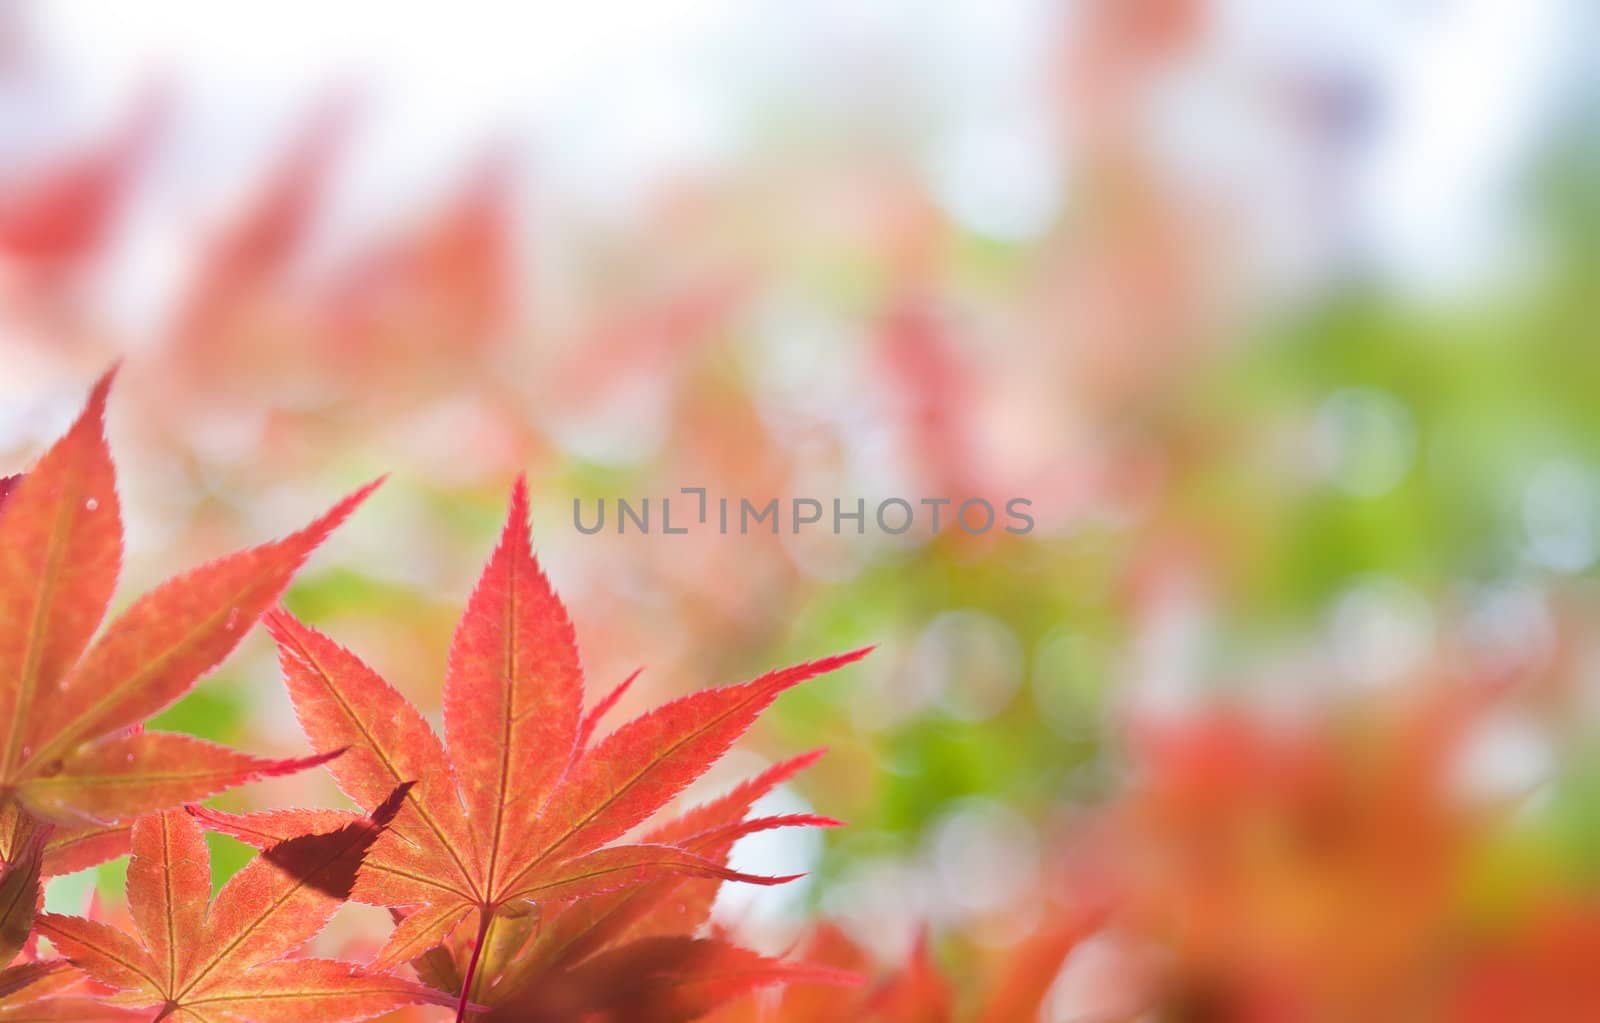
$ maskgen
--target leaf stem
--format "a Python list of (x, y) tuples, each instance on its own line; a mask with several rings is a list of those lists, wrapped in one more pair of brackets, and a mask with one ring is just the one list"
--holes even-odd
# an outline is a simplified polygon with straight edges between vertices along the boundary
[(471, 997), (480, 960), (495, 910), (488, 906), (480, 906), (478, 930), (469, 962), (462, 981), (462, 987), (455, 1018), (456, 1023), (462, 1023), (466, 1018), (467, 1008)]

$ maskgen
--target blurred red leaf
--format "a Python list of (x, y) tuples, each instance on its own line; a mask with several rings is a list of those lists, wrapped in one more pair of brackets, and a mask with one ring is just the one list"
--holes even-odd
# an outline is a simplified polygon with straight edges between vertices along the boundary
[(753, 990), (778, 984), (816, 984), (851, 987), (859, 981), (853, 974), (825, 967), (774, 960), (715, 939), (697, 939), (684, 936), (662, 936), (634, 941), (597, 955), (575, 969), (544, 981), (534, 990), (499, 1003), (484, 1019), (486, 1023), (688, 1023)]
[(30, 184), (17, 189), (0, 204), (0, 250), (27, 266), (47, 273), (71, 268), (100, 250), (121, 200), (164, 115), (166, 94), (154, 88), (136, 103), (121, 129), (98, 148), (48, 170)]

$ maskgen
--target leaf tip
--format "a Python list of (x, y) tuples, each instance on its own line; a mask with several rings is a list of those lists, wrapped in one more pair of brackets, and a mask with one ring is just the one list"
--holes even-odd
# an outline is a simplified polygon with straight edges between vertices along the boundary
[(502, 537), (502, 546), (514, 538), (519, 538), (524, 546), (528, 546), (531, 540), (530, 509), (530, 494), (525, 473), (519, 473), (513, 484), (510, 502)]
[(92, 410), (98, 418), (102, 416), (108, 400), (109, 391), (120, 371), (122, 363), (122, 359), (117, 359), (105, 370), (92, 386), (86, 407), (86, 412)]
[(284, 605), (280, 604), (266, 611), (262, 617), (262, 622), (274, 639), (281, 643), (287, 636), (291, 634), (300, 623)]
[(287, 545), (293, 545), (307, 553), (319, 545), (383, 484), (389, 477), (385, 474), (372, 480), (343, 498), (326, 512), (308, 525), (282, 542)]
[(823, 758), (831, 749), (826, 746), (820, 746), (790, 758), (786, 765), (788, 769), (788, 775), (791, 776), (813, 765)]
[(80, 438), (79, 443), (87, 442), (105, 452), (101, 457), (109, 459), (105, 437), (105, 420), (110, 390), (120, 368), (120, 359), (104, 372), (91, 387), (86, 401), (81, 411), (66, 435), (62, 437), (62, 442), (73, 436)]
[(332, 751), (305, 756), (264, 762), (258, 773), (264, 777), (276, 777), (296, 773), (323, 765), (343, 754), (348, 747), (342, 747)]

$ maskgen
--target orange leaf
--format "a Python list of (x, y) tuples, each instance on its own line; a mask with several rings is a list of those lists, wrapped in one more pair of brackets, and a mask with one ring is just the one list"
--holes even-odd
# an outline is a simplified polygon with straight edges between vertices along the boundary
[(519, 479), (513, 491), (510, 515), (499, 544), (468, 603), (451, 648), (444, 693), (444, 720), (448, 747), (482, 867), (481, 883), (492, 892), (510, 871), (504, 860), (516, 837), (527, 833), (534, 825), (558, 775), (565, 769), (577, 742), (584, 693), (572, 624), (533, 556), (527, 527), (528, 497), (525, 481)]
[[(11, 485), (0, 520), (0, 818), (15, 816), (19, 800), (33, 813), (70, 824), (124, 820), (152, 810), (165, 809), (256, 777), (303, 768), (308, 761), (266, 761), (174, 736), (129, 735), (127, 731), (177, 699), (237, 645), (261, 612), (276, 599), (307, 555), (370, 493), (375, 483), (351, 495), (311, 525), (283, 540), (217, 560), (156, 588), (94, 637), (114, 589), (123, 542), (113, 467), (102, 426), (112, 373), (97, 382), (79, 419), (20, 482)], [(46, 869), (89, 865), (120, 851), (122, 838), (104, 831), (66, 857), (53, 855)]]
[(8, 681), (0, 690), (0, 773), (23, 760), (25, 733), (40, 695), (53, 693), (68, 669), (76, 662), (99, 625), (114, 590), (121, 557), (122, 528), (111, 459), (103, 437), (104, 410), (113, 375), (107, 374), (96, 384), (81, 417), (15, 489), (0, 520), (0, 678)]
[[(751, 877), (728, 870), (724, 859), (733, 837), (706, 852), (678, 841), (609, 845), (671, 801), (718, 760), (780, 693), (802, 681), (863, 657), (865, 650), (776, 672), (744, 684), (704, 691), (674, 702), (622, 727), (592, 749), (582, 748), (611, 698), (584, 716), (582, 675), (570, 620), (535, 560), (528, 537), (526, 484), (518, 480), (501, 539), (467, 607), (452, 646), (444, 700), (448, 752), (418, 711), (352, 653), (282, 611), (268, 615), (291, 697), (312, 746), (323, 753), (349, 747), (329, 768), (346, 793), (366, 808), (401, 780), (417, 779), (388, 836), (372, 847), (355, 898), (409, 910), (378, 962), (386, 967), (441, 945), (470, 914), (479, 929), (465, 969), (455, 971), (475, 997), (484, 974), (500, 972), (523, 941), (519, 936), (532, 907), (595, 898), (686, 877), (777, 883), (789, 879)], [(237, 817), (198, 810), (212, 825), (259, 844), (291, 833), (307, 819), (292, 811)], [(695, 831), (737, 825), (750, 806), (741, 794), (736, 813), (696, 818)], [(804, 817), (807, 825), (833, 822)]]

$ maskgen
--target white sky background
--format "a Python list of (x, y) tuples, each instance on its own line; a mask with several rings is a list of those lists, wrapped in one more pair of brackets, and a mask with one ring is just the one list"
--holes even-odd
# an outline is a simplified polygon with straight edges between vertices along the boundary
[[(934, 193), (969, 228), (999, 237), (1024, 239), (1049, 227), (1070, 165), (1069, 141), (1052, 132), (1034, 84), (1052, 53), (1052, 21), (1065, 8), (1054, 0), (814, 0), (685, 0), (414, 4), (361, 0), (228, 5), (196, 0), (148, 0), (118, 7), (90, 0), (62, 0), (25, 8), (43, 41), (45, 80), (0, 108), (0, 146), (106, 125), (156, 72), (179, 87), (176, 152), (159, 165), (152, 224), (191, 221), (200, 229), (244, 189), (328, 86), (352, 82), (366, 99), (332, 206), (350, 225), (390, 215), (431, 195), (490, 137), (509, 138), (528, 154), (543, 202), (624, 218), (630, 203), (663, 174), (733, 161), (764, 101), (796, 98), (813, 111), (848, 113), (865, 75), (935, 107), (936, 125), (921, 157)], [(1496, 269), (1507, 245), (1504, 200), (1511, 179), (1541, 135), (1563, 81), (1582, 52), (1581, 0), (1431, 0), (1416, 3), (1223, 0), (1209, 62), (1178, 113), (1200, 162), (1249, 159), (1229, 124), (1207, 122), (1203, 89), (1236, 78), (1355, 73), (1374, 85), (1384, 112), (1372, 146), (1351, 169), (1353, 234), (1398, 279), (1429, 288), (1465, 285)], [(180, 242), (165, 246), (158, 229), (139, 242), (137, 295), (155, 294)], [(1231, 112), (1239, 85), (1231, 82), (1214, 105)]]

